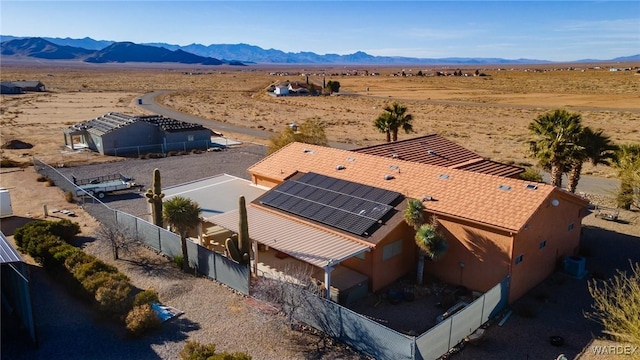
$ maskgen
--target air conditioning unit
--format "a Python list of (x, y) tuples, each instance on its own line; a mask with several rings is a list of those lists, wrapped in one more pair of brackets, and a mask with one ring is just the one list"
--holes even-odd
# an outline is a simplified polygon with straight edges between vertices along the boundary
[(586, 272), (585, 267), (586, 259), (583, 257), (571, 256), (567, 256), (564, 261), (564, 269), (566, 273), (574, 277), (578, 278), (582, 278)]

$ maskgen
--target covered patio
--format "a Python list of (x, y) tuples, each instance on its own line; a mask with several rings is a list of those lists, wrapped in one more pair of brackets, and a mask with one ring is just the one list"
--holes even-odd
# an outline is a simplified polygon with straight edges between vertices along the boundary
[[(363, 287), (366, 295), (368, 277), (339, 264), (344, 260), (361, 255), (370, 250), (370, 245), (295, 220), (254, 205), (248, 205), (247, 211), (249, 234), (254, 243), (253, 271), (261, 275), (268, 276), (284, 270), (290, 262), (296, 261), (305, 263), (314, 266), (313, 277), (323, 284), (327, 298), (336, 301), (340, 299), (340, 292), (344, 296)], [(239, 210), (235, 210), (207, 218), (207, 221), (218, 225), (235, 232), (239, 232)], [(262, 251), (256, 251), (260, 243)]]

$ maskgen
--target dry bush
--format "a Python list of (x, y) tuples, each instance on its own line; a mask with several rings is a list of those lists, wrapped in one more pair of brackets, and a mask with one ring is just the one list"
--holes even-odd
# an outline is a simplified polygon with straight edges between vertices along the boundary
[(100, 311), (106, 314), (122, 315), (126, 314), (129, 309), (131, 309), (131, 300), (130, 295), (132, 288), (130, 282), (124, 280), (111, 278), (104, 283), (103, 286), (99, 287), (95, 293), (95, 301), (96, 299)]
[(136, 294), (136, 295), (134, 299), (133, 306), (140, 306), (146, 304), (151, 304), (159, 302), (159, 297), (157, 292), (153, 289), (148, 289)]
[(139, 337), (161, 327), (162, 323), (156, 312), (152, 308), (150, 304), (144, 304), (139, 306), (135, 306), (127, 315), (125, 320), (128, 333), (135, 337)]
[(586, 317), (602, 324), (605, 328), (605, 332), (613, 336), (615, 340), (640, 346), (640, 263), (632, 263), (630, 260), (631, 268), (630, 273), (617, 270), (616, 275), (606, 281), (593, 280), (589, 282), (588, 287), (590, 293), (593, 298), (592, 311), (585, 314)]

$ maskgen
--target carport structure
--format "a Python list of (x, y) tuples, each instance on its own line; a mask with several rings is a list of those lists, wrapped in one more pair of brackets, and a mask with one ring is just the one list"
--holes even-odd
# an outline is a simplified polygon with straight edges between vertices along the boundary
[[(361, 255), (369, 251), (372, 245), (356, 241), (350, 238), (326, 231), (319, 227), (297, 221), (250, 203), (247, 207), (247, 217), (249, 228), (249, 235), (253, 241), (267, 246), (323, 270), (324, 274), (324, 286), (327, 298), (331, 298), (332, 271), (344, 260)], [(206, 220), (235, 232), (239, 232), (239, 211), (235, 210), (211, 217)], [(258, 252), (254, 250), (254, 267), (259, 263)]]

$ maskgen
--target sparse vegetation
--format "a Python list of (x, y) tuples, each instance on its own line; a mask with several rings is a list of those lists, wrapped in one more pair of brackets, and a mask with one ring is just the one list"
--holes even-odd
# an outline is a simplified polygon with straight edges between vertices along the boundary
[(214, 344), (203, 344), (193, 341), (187, 341), (184, 347), (179, 354), (179, 360), (251, 360), (251, 356), (245, 353), (235, 352), (237, 353), (216, 353), (216, 348)]
[(141, 305), (136, 306), (127, 314), (125, 322), (128, 333), (135, 337), (139, 337), (143, 335), (151, 332), (161, 327), (162, 323), (156, 312), (152, 308), (150, 304), (145, 303)]
[(519, 174), (519, 178), (522, 180), (534, 182), (540, 182), (540, 183), (544, 182), (541, 174), (539, 171), (532, 167), (527, 167), (523, 173)]
[(596, 321), (604, 326), (606, 333), (612, 336), (618, 341), (629, 343), (640, 346), (640, 263), (632, 263), (630, 260), (631, 268), (629, 272), (618, 271), (613, 277), (606, 281), (591, 280), (588, 285), (589, 292), (593, 298), (594, 302), (592, 306), (592, 311), (585, 314), (587, 318)]
[(278, 135), (271, 138), (267, 150), (267, 154), (270, 154), (292, 142), (301, 142), (310, 144), (326, 146), (328, 142), (324, 129), (324, 125), (317, 119), (308, 119), (300, 125), (298, 127), (297, 131), (288, 126), (284, 129)]

